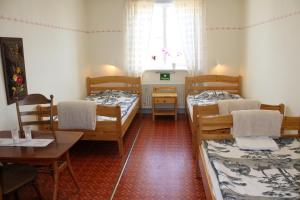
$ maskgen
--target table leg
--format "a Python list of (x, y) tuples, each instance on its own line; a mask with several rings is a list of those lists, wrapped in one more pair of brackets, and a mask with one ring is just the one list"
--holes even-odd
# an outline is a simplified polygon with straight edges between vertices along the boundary
[(74, 172), (72, 168), (70, 159), (69, 152), (67, 152), (66, 155), (67, 167), (75, 184), (78, 190), (80, 190), (80, 188), (77, 180), (75, 176)]
[(155, 98), (152, 98), (152, 120), (155, 120), (155, 103), (154, 102)]
[[(0, 185), (0, 200), (3, 200), (3, 196), (2, 185)], [(2, 180), (2, 173), (0, 173), (0, 177)]]
[(53, 164), (53, 169), (54, 183), (53, 198), (51, 199), (56, 200), (58, 195), (59, 174), (58, 161), (55, 161)]
[(175, 111), (175, 122), (177, 119), (177, 109), (178, 107), (177, 102), (177, 98), (175, 98), (175, 106), (174, 104), (175, 108), (174, 107)]
[(42, 200), (43, 198), (43, 197), (40, 191), (38, 184), (36, 180), (35, 179), (32, 183), (32, 185), (36, 193), (36, 195), (37, 195), (39, 200)]

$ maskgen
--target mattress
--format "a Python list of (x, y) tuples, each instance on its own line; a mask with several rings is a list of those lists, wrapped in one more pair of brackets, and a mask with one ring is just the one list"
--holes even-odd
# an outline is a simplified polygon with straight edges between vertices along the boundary
[[(132, 94), (125, 91), (113, 90), (106, 90), (106, 91), (95, 93), (91, 95), (86, 97), (85, 100), (95, 102), (100, 105), (108, 105), (110, 106), (119, 105), (121, 109), (121, 119), (122, 117), (121, 123), (123, 124), (126, 120), (137, 104), (139, 99), (137, 94)], [(97, 117), (97, 121), (116, 121), (116, 117), (98, 116)], [(55, 116), (54, 115), (54, 120), (57, 121), (59, 117)]]
[(95, 102), (100, 105), (119, 105), (121, 108), (121, 117), (124, 117), (127, 113), (131, 107), (132, 105), (136, 100), (138, 96), (137, 94), (133, 94), (126, 91), (114, 90), (107, 90), (99, 92), (98, 92), (86, 97), (85, 100), (91, 101)]
[(222, 194), (220, 189), (218, 180), (216, 174), (213, 169), (211, 163), (209, 161), (208, 155), (206, 149), (205, 150), (204, 145), (199, 145), (199, 149), (200, 148), (202, 149), (205, 165), (210, 178), (212, 190), (214, 196), (216, 200), (223, 200)]
[[(123, 115), (121, 120), (121, 124), (123, 124), (126, 120), (137, 104), (138, 103), (138, 99), (137, 97), (131, 105), (130, 103), (130, 106), (125, 115)], [(114, 117), (101, 116), (97, 116), (97, 121), (116, 121), (116, 118)]]
[(203, 150), (205, 163), (212, 183), (212, 190), (217, 200), (226, 199), (230, 199), (237, 200), (241, 199), (248, 200), (257, 199), (261, 200), (294, 199), (300, 199), (300, 139), (279, 139), (275, 140), (279, 147), (279, 150), (275, 151), (258, 151), (240, 150), (236, 145), (234, 141), (227, 140), (221, 141), (204, 141), (200, 147)]
[[(138, 102), (138, 96), (137, 94), (133, 94), (126, 91), (114, 90), (107, 90), (99, 92), (86, 97), (85, 100), (91, 101), (95, 102), (100, 105), (108, 105), (110, 106), (119, 105), (121, 109), (121, 112), (122, 124), (125, 122), (129, 115), (135, 107)], [(116, 119), (115, 117), (99, 116), (97, 116), (97, 121), (115, 121)]]
[(233, 99), (237, 99), (241, 98), (240, 96), (235, 94), (231, 94), (225, 91), (205, 91), (195, 95), (188, 95), (186, 100), (188, 107), (188, 108), (190, 115), (192, 121), (193, 119), (193, 106), (196, 105), (207, 105), (216, 104), (218, 100)]
[(193, 121), (193, 106), (196, 105), (207, 105), (214, 104), (218, 101), (216, 100), (209, 101), (203, 102), (204, 101), (199, 101), (196, 103), (194, 102), (196, 101), (191, 98), (190, 99), (190, 94), (187, 98), (187, 103), (190, 116), (192, 121)]

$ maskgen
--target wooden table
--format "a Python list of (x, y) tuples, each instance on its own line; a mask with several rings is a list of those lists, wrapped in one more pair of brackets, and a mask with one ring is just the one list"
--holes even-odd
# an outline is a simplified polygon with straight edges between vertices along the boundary
[[(156, 115), (173, 115), (175, 116), (175, 120), (177, 120), (177, 93), (175, 92), (153, 92), (152, 95), (152, 110), (153, 120), (154, 120)], [(172, 104), (174, 105), (173, 108), (167, 109), (160, 109), (156, 108), (157, 103), (162, 105), (165, 104)]]
[[(54, 181), (53, 200), (56, 200), (58, 195), (58, 190), (59, 178), (60, 174), (64, 169), (68, 169), (75, 184), (79, 190), (79, 186), (73, 171), (71, 165), (69, 154), (70, 148), (82, 137), (83, 133), (79, 132), (73, 132), (55, 131), (56, 139), (47, 146), (45, 147), (8, 147), (0, 146), (0, 162), (19, 163), (25, 163), (29, 164), (47, 166), (51, 166), (53, 171)], [(33, 138), (53, 138), (53, 133), (46, 131), (33, 131), (32, 134)], [(0, 138), (11, 138), (10, 131), (0, 131)]]

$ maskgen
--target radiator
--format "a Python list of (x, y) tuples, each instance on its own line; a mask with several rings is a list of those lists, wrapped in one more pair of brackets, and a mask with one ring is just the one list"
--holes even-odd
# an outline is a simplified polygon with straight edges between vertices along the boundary
[[(143, 108), (147, 109), (152, 108), (152, 94), (153, 86), (162, 86), (162, 85), (147, 84), (143, 84), (142, 87), (142, 108)], [(178, 104), (178, 108), (184, 108), (185, 106), (185, 99), (184, 101), (185, 95), (185, 89), (184, 84), (164, 84), (163, 86), (174, 86), (177, 88)]]

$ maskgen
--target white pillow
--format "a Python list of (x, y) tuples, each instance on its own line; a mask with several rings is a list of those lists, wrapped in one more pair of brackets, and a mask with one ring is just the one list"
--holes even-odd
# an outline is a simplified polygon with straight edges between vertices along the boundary
[(243, 150), (269, 150), (274, 151), (279, 150), (279, 148), (277, 144), (272, 138), (264, 136), (260, 136), (258, 137), (239, 137), (235, 138), (236, 143), (239, 148)]

